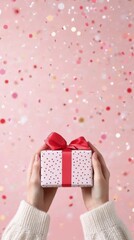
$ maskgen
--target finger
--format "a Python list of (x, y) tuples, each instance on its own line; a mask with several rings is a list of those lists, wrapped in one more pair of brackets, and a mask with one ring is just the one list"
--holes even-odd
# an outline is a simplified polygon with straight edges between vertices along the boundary
[(38, 153), (36, 153), (34, 161), (32, 168), (32, 173), (31, 174), (30, 181), (37, 182), (41, 181), (40, 180), (40, 158)]
[(94, 152), (96, 152), (102, 167), (102, 171), (104, 175), (105, 178), (108, 179), (109, 179), (110, 175), (109, 169), (108, 169), (104, 159), (102, 155), (95, 146), (90, 143), (91, 142), (87, 142), (89, 143), (89, 145), (93, 151)]
[(94, 175), (94, 179), (99, 179), (97, 178), (101, 179), (99, 178), (104, 178), (104, 177), (101, 166), (100, 162), (98, 158), (98, 156), (96, 152), (94, 152), (92, 156), (92, 158), (93, 162), (92, 160), (93, 165)]
[(91, 187), (81, 187), (81, 192), (82, 190), (83, 197), (89, 196), (91, 193)]
[(28, 167), (27, 174), (27, 184), (29, 181), (31, 176), (33, 164), (35, 159), (35, 155), (36, 155), (35, 153), (34, 155), (31, 159)]
[(27, 184), (29, 182), (32, 172), (33, 164), (35, 159), (36, 153), (39, 155), (40, 158), (40, 153), (41, 151), (49, 148), (46, 144), (43, 144), (41, 148), (37, 151), (31, 159), (31, 161), (30, 161), (27, 173)]
[(44, 145), (43, 144), (37, 152), (41, 158), (40, 153), (41, 151), (49, 149), (49, 146), (45, 144)]

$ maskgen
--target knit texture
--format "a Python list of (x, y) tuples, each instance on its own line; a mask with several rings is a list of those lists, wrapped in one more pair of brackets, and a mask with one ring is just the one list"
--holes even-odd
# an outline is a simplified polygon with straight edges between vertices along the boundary
[(113, 201), (109, 201), (97, 208), (80, 215), (80, 219), (82, 226), (85, 240), (132, 240), (132, 237), (129, 232), (127, 228), (118, 216), (117, 217), (115, 206)]
[[(114, 202), (108, 200), (108, 202), (93, 210), (84, 213), (84, 214), (80, 215), (80, 219), (84, 235), (84, 240), (132, 240), (132, 236), (125, 225), (117, 215), (116, 212)], [(1, 240), (46, 240), (48, 232), (50, 221), (50, 215), (47, 213), (39, 210), (30, 205), (26, 201), (22, 200), (17, 211), (17, 212), (10, 222), (6, 228), (4, 232)]]
[(50, 222), (50, 216), (48, 213), (41, 211), (27, 203), (26, 201), (22, 200), (17, 211), (17, 212), (6, 228), (3, 234), (2, 239), (3, 240), (25, 240), (23, 239), (30, 240), (45, 240), (47, 236), (48, 231)]

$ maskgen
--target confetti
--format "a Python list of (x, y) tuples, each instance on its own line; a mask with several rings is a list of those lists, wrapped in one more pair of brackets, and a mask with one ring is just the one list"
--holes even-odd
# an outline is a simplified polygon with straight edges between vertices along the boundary
[[(103, 155), (112, 177), (110, 183), (110, 193), (113, 200), (117, 203), (118, 207), (131, 230), (134, 239), (133, 209), (134, 205), (133, 197), (134, 193), (133, 186), (133, 179), (134, 157), (133, 153), (134, 145), (133, 137), (134, 133), (133, 109), (134, 103), (133, 86), (134, 72), (133, 68), (134, 52), (134, 35), (133, 31), (134, 25), (134, 10), (132, 0), (123, 1), (101, 0), (73, 1), (69, 2), (64, 0), (52, 1), (26, 1), (10, 0), (1, 2), (0, 7), (1, 27), (0, 78), (0, 98), (1, 158), (1, 178), (0, 189), (1, 209), (5, 209), (0, 215), (0, 232), (2, 232), (11, 217), (11, 213), (15, 211), (15, 207), (18, 202), (25, 194), (25, 175), (30, 154), (36, 151), (35, 147), (52, 131), (57, 131), (70, 141), (82, 135), (90, 141)], [(60, 209), (58, 214), (66, 217), (64, 223), (60, 220), (59, 227), (63, 228), (77, 213), (83, 211), (81, 201), (73, 201), (79, 197), (76, 188), (72, 191), (67, 189), (68, 195), (61, 193)], [(65, 229), (65, 235), (72, 239), (82, 240), (77, 230), (74, 237)], [(54, 231), (50, 233), (51, 239), (55, 239)], [(56, 217), (58, 209), (53, 209)], [(125, 208), (123, 207), (122, 202), (124, 202)], [(63, 205), (67, 201), (66, 207)], [(11, 203), (13, 203), (11, 212)], [(73, 223), (75, 228), (77, 224)]]

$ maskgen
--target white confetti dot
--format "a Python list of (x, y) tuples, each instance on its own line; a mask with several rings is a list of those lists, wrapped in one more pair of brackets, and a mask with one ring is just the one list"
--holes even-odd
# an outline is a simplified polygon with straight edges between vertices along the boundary
[(1, 105), (2, 110), (4, 107), (5, 109), (5, 105)]
[(65, 31), (67, 29), (65, 25), (62, 27)]
[(100, 39), (100, 35), (96, 35), (95, 38), (96, 41), (99, 41)]
[(63, 10), (65, 6), (64, 7), (64, 3), (59, 3), (58, 5), (58, 9)]
[(55, 37), (56, 36), (56, 32), (52, 32), (51, 35), (53, 37)]
[(120, 138), (121, 134), (120, 136), (120, 133), (116, 133), (116, 138)]
[(103, 14), (102, 19), (106, 19), (106, 16), (104, 15)]
[(132, 212), (134, 212), (134, 208), (132, 208)]
[(72, 219), (73, 218), (73, 214), (72, 213), (68, 213), (66, 217), (69, 219)]
[(77, 36), (80, 36), (81, 34), (81, 32), (79, 31), (77, 31)]
[(75, 32), (76, 31), (76, 27), (72, 27), (71, 30), (73, 32)]
[(28, 121), (27, 116), (22, 116), (20, 120), (17, 122), (20, 123), (22, 125), (26, 123)]

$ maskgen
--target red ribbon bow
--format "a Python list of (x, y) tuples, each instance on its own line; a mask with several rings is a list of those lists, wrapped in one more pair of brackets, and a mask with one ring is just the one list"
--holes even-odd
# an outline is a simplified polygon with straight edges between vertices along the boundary
[(63, 150), (62, 153), (62, 186), (71, 186), (71, 149), (76, 149), (91, 150), (91, 149), (88, 144), (88, 143), (84, 137), (82, 136), (73, 140), (67, 146), (67, 143), (65, 139), (59, 134), (55, 132), (52, 132), (47, 138), (45, 141), (46, 145), (51, 149), (49, 150)]
[(66, 149), (91, 149), (88, 144), (88, 143), (84, 137), (82, 136), (78, 138), (71, 141), (69, 145), (67, 145), (67, 143), (65, 139), (59, 134), (55, 132), (52, 132), (47, 138), (45, 141), (45, 144), (46, 142), (47, 146), (49, 146), (51, 150)]

